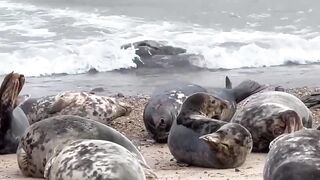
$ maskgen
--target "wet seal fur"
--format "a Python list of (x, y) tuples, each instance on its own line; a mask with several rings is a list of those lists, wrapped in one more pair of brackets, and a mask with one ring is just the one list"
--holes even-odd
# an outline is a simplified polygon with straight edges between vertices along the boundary
[[(153, 93), (144, 110), (143, 118), (145, 126), (148, 131), (157, 142), (162, 143), (167, 142), (169, 131), (173, 122), (176, 118), (183, 102), (187, 97), (194, 93), (201, 92), (208, 92), (205, 88), (191, 83), (183, 82), (172, 82), (157, 88)], [(230, 121), (232, 117), (236, 110), (236, 104), (249, 96), (262, 90), (266, 88), (265, 86), (251, 80), (246, 80), (242, 82), (234, 88), (232, 88), (232, 84), (229, 78), (226, 76), (225, 83), (225, 88), (216, 88), (210, 89), (210, 93), (219, 98), (229, 102), (230, 106), (229, 108), (228, 116), (224, 116), (224, 119), (219, 119), (219, 117), (213, 117), (213, 118), (226, 121)]]
[(252, 135), (253, 141), (253, 152), (267, 152), (269, 149), (269, 143), (274, 139), (280, 135), (286, 133), (291, 133), (299, 130), (304, 127), (311, 128), (312, 126), (312, 115), (309, 109), (305, 106), (303, 102), (293, 95), (284, 92), (276, 91), (266, 91), (250, 96), (244, 103), (242, 107), (238, 109), (231, 122), (238, 123), (242, 125), (248, 129)]
[(300, 180), (304, 179), (309, 180), (318, 180), (320, 176), (320, 131), (313, 129), (303, 129), (290, 134), (286, 134), (281, 136), (273, 141), (270, 145), (270, 150), (267, 156), (264, 168), (263, 175), (264, 180)]
[(12, 72), (5, 77), (2, 83), (0, 90), (0, 154), (8, 154), (15, 153), (21, 136), (23, 135), (25, 131), (29, 126), (27, 118), (21, 109), (17, 106), (18, 96), (24, 84), (25, 80), (24, 75)]
[(21, 171), (25, 176), (38, 177), (43, 177), (45, 168), (47, 162), (52, 156), (54, 152), (59, 153), (70, 141), (81, 139), (91, 139), (111, 141), (120, 145), (127, 149), (131, 152), (135, 154), (138, 159), (145, 164), (145, 172), (150, 171), (143, 156), (141, 154), (131, 141), (119, 132), (112, 128), (96, 121), (95, 121), (77, 116), (65, 115), (48, 118), (33, 124), (29, 127), (21, 139), (17, 152), (17, 158), (19, 167)]
[(86, 179), (97, 179), (120, 180), (146, 180), (143, 168), (140, 163), (139, 159), (132, 153), (122, 146), (109, 141), (97, 140), (75, 140), (64, 146), (64, 147), (60, 152), (53, 155), (46, 165), (44, 175), (45, 179), (53, 180), (58, 179), (68, 180), (79, 179), (85, 180)]
[[(252, 140), (251, 135), (247, 129), (240, 125), (235, 123), (230, 123), (210, 118), (213, 116), (222, 118), (228, 114), (228, 102), (213, 96), (206, 93), (195, 93), (187, 98), (183, 104), (181, 110), (170, 131), (168, 141), (168, 146), (171, 153), (177, 161), (191, 165), (203, 167), (217, 168), (221, 169), (226, 168), (232, 168), (240, 166), (245, 162), (247, 155), (251, 152), (252, 146)], [(214, 108), (218, 102), (220, 109)]]
[(104, 96), (100, 96), (84, 92), (63, 92), (56, 95), (47, 96), (40, 98), (30, 98), (24, 101), (20, 106), (25, 113), (29, 120), (30, 124), (32, 124), (46, 118), (55, 116), (60, 115), (76, 115), (82, 117), (91, 119), (108, 125), (111, 121), (121, 116), (126, 116), (130, 114), (133, 108), (124, 103), (119, 101), (115, 98)]

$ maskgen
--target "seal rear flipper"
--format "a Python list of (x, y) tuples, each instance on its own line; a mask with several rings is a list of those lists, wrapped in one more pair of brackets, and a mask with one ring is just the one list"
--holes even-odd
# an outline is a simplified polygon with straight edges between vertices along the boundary
[(236, 103), (238, 103), (250, 96), (267, 88), (267, 86), (266, 85), (262, 85), (255, 81), (251, 80), (246, 80), (242, 82), (239, 85), (232, 89), (233, 95), (234, 93)]
[(230, 89), (232, 89), (232, 83), (228, 76), (226, 76), (225, 81), (225, 88)]

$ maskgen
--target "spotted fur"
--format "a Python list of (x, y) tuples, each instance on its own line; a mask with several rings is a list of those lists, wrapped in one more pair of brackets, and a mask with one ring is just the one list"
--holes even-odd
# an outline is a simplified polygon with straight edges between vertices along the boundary
[(237, 167), (243, 164), (247, 156), (251, 152), (252, 146), (252, 139), (249, 131), (239, 124), (233, 123), (228, 123), (224, 121), (213, 119), (213, 117), (218, 117), (223, 119), (223, 117), (228, 116), (233, 106), (228, 104), (228, 102), (206, 93), (195, 93), (187, 98), (183, 104), (179, 114), (170, 131), (168, 142), (168, 146), (173, 156), (180, 162), (202, 167), (221, 168), (230, 168)]
[(46, 118), (55, 116), (60, 115), (75, 115), (91, 119), (100, 122), (104, 124), (109, 124), (112, 120), (117, 118), (121, 116), (125, 116), (129, 115), (132, 110), (130, 106), (113, 98), (104, 96), (100, 96), (84, 92), (63, 92), (57, 95), (48, 96), (37, 99), (29, 99), (20, 105), (24, 111), (29, 120), (30, 124), (32, 124)]
[(100, 140), (77, 140), (71, 142), (67, 145), (58, 153), (54, 154), (45, 167), (44, 178), (51, 180), (70, 180), (77, 179), (86, 180), (94, 179), (123, 180), (146, 180), (142, 163), (135, 155), (123, 147), (113, 142)]
[(44, 169), (47, 162), (52, 156), (54, 152), (59, 152), (65, 145), (74, 140), (83, 139), (91, 139), (111, 141), (120, 145), (121, 145), (137, 156), (141, 161), (145, 163), (145, 161), (143, 157), (136, 147), (134, 146), (130, 140), (120, 133), (112, 128), (101, 123), (88, 119), (86, 119), (78, 116), (65, 115), (61, 116), (57, 116), (42, 120), (31, 125), (27, 130), (24, 136), (22, 136), (17, 152), (19, 168), (24, 175), (34, 177), (43, 177)]
[(320, 135), (320, 131), (313, 129), (305, 129), (289, 134), (285, 134), (278, 138), (272, 141), (271, 147), (266, 159), (263, 174), (264, 180), (299, 180), (303, 179), (310, 180), (318, 180), (320, 176)]
[(290, 133), (302, 129), (304, 126), (309, 128), (312, 127), (312, 115), (309, 109), (296, 97), (290, 94), (284, 92), (274, 91), (264, 92), (255, 94), (251, 96), (244, 102), (243, 106), (239, 108), (233, 117), (231, 122), (238, 123), (242, 125), (248, 129), (252, 135), (253, 141), (253, 152), (267, 152), (269, 149), (269, 145), (271, 141), (280, 135), (284, 133)]

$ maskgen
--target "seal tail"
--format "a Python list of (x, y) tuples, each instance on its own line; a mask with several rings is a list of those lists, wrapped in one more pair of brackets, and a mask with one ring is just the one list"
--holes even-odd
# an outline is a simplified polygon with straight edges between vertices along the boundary
[(267, 86), (259, 84), (258, 82), (251, 80), (244, 80), (246, 81), (242, 81), (239, 85), (232, 89), (233, 92), (235, 96), (235, 100), (237, 104), (238, 103), (240, 102), (251, 95), (252, 95), (263, 90), (267, 88)]
[(315, 109), (320, 107), (320, 93), (312, 93), (314, 94), (307, 95), (302, 97), (301, 100), (308, 108), (312, 108)]
[(225, 88), (228, 89), (232, 89), (232, 83), (228, 76), (226, 76), (225, 81)]

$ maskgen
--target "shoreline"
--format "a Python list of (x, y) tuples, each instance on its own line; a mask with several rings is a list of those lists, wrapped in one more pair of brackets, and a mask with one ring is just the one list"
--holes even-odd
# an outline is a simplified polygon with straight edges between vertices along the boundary
[[(145, 129), (142, 118), (143, 110), (149, 98), (148, 94), (142, 96), (130, 96), (118, 97), (119, 100), (126, 102), (135, 107), (129, 116), (121, 117), (114, 120), (110, 126), (111, 126), (128, 137), (134, 144), (136, 144), (145, 158), (149, 165), (159, 177), (160, 180), (168, 180), (185, 179), (189, 180), (196, 179), (201, 179), (205, 180), (213, 178), (219, 180), (230, 180), (234, 179), (241, 180), (262, 180), (262, 176), (266, 153), (251, 153), (247, 158), (246, 162), (241, 166), (237, 168), (227, 169), (222, 170), (206, 168), (192, 167), (182, 167), (177, 164), (170, 152), (166, 144), (157, 144), (151, 139)], [(0, 165), (0, 179), (9, 179), (16, 180), (33, 179), (29, 178), (23, 177), (18, 168), (16, 161), (16, 157), (15, 153), (10, 155), (6, 155), (0, 156)], [(302, 87), (298, 88), (285, 89), (285, 91), (300, 98), (313, 92), (320, 92), (320, 88), (315, 88)], [(314, 116), (313, 122), (315, 127), (319, 125), (320, 115), (320, 110), (314, 109), (312, 112)]]

